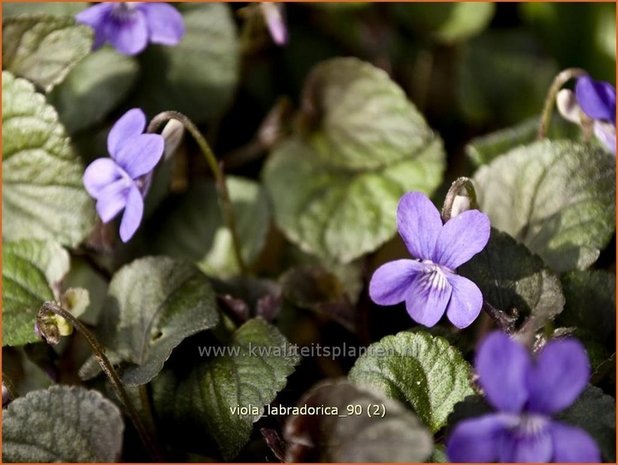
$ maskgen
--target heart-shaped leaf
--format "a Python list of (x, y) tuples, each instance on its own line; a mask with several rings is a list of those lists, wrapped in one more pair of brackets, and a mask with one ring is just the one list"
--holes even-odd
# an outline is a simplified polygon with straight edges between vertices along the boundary
[(216, 326), (219, 320), (214, 293), (207, 277), (191, 264), (166, 257), (146, 257), (135, 261), (119, 270), (114, 276), (109, 286), (108, 297), (104, 306), (101, 336), (110, 349), (131, 365), (124, 370), (123, 381), (131, 385), (146, 384), (158, 374), (176, 346), (189, 336)]
[(114, 462), (119, 459), (122, 447), (124, 424), (119, 410), (112, 402), (104, 398), (99, 392), (85, 389), (81, 387), (53, 386), (46, 390), (34, 391), (12, 402), (2, 415), (2, 456), (4, 462)]
[(400, 197), (407, 191), (420, 191), (430, 194), (440, 182), (443, 168), (443, 152), (440, 140), (435, 139), (416, 155), (374, 171), (349, 171), (331, 168), (306, 144), (297, 139), (291, 139), (284, 143), (272, 154), (265, 167), (263, 177), (273, 203), (276, 222), (290, 240), (307, 252), (316, 254), (328, 261), (350, 262), (366, 253), (374, 250), (394, 236), (396, 232), (395, 212)]
[(34, 15), (3, 18), (2, 43), (3, 68), (17, 76), (25, 78), (39, 86), (47, 92), (64, 79), (71, 69), (75, 65), (90, 52), (93, 41), (93, 32), (89, 27), (77, 24), (72, 17), (53, 16), (38, 14)]
[[(234, 333), (228, 346), (199, 346), (199, 356), (205, 359), (199, 362), (187, 373), (179, 375), (166, 369), (154, 384), (154, 396), (158, 414), (177, 427), (180, 423), (189, 431), (208, 431), (218, 444), (221, 454), (227, 459), (234, 458), (249, 439), (254, 423), (262, 416), (265, 406), (273, 401), (280, 390), (284, 388), (287, 376), (291, 374), (299, 360), (295, 349), (276, 328), (259, 317), (248, 321)], [(249, 410), (240, 411), (241, 407)]]
[(540, 258), (529, 251), (525, 245), (519, 243), (507, 234), (492, 228), (489, 242), (483, 250), (460, 268), (459, 273), (476, 283), (482, 292), (484, 300), (496, 309), (510, 313), (515, 308), (520, 315), (529, 316), (527, 330), (533, 332), (541, 328), (549, 321), (556, 317), (563, 309), (565, 301), (559, 279), (543, 262)]
[(443, 338), (433, 336), (425, 332), (401, 332), (393, 336), (388, 336), (368, 347), (367, 352), (357, 360), (349, 375), (350, 379), (359, 384), (374, 388), (391, 398), (397, 399), (411, 406), (423, 423), (434, 433), (445, 425), (447, 417), (456, 403), (473, 393), (471, 382), (472, 375), (470, 366), (463, 358), (459, 351), (453, 347)]
[(615, 158), (598, 147), (566, 141), (541, 141), (511, 151), (478, 170), (474, 178), (479, 203), (482, 210), (488, 214), (494, 227), (508, 233), (540, 256), (554, 270), (560, 272), (586, 268), (596, 261), (602, 248), (606, 246), (615, 231)]
[(8, 240), (31, 239), (52, 239), (68, 246), (77, 246), (93, 229), (95, 217), (93, 203), (82, 185), (83, 164), (71, 148), (63, 127), (58, 122), (58, 116), (54, 109), (45, 102), (44, 96), (35, 92), (32, 84), (23, 79), (15, 78), (9, 72), (3, 72), (2, 87), (2, 132), (3, 136), (2, 185), (3, 239)]
[(330, 413), (313, 415), (293, 414), (287, 420), (284, 432), (287, 443), (286, 462), (423, 462), (430, 456), (433, 446), (431, 434), (423, 427), (413, 413), (406, 409), (404, 405), (377, 392), (364, 389), (345, 380), (325, 381), (313, 387), (299, 402), (297, 408), (328, 408)]
[(401, 89), (383, 70), (354, 58), (337, 58), (320, 63), (313, 69), (306, 81), (302, 97), (301, 118), (309, 125), (308, 136), (317, 154), (326, 165), (350, 170), (377, 169), (405, 160), (411, 160), (424, 151), (436, 138), (422, 116), (407, 98)]
[(4, 242), (2, 249), (2, 277), (3, 281), (2, 294), (2, 339), (3, 345), (14, 346), (36, 342), (41, 339), (34, 332), (36, 316), (41, 306), (45, 301), (52, 300), (58, 297), (55, 292), (60, 281), (69, 270), (69, 255), (59, 244), (49, 241), (24, 241), (14, 242)]

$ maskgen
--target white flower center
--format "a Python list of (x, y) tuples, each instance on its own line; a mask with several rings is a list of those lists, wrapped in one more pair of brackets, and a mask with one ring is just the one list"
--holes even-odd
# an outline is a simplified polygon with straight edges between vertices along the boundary
[(443, 291), (447, 287), (448, 283), (445, 272), (441, 267), (430, 260), (423, 260), (421, 263), (426, 266), (423, 272), (423, 276), (421, 280), (421, 285), (424, 291), (435, 290)]
[(520, 414), (511, 416), (511, 430), (513, 434), (519, 437), (530, 437), (537, 436), (545, 430), (550, 421), (548, 417), (536, 414)]
[(123, 22), (132, 20), (134, 18), (137, 11), (136, 8), (141, 2), (121, 2), (114, 5), (111, 12), (111, 16), (116, 20)]

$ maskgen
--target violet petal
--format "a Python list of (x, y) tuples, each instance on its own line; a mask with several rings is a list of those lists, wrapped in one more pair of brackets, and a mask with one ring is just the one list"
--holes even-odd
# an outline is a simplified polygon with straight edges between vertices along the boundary
[(461, 329), (466, 327), (473, 323), (480, 313), (483, 302), (483, 296), (478, 286), (467, 278), (453, 274), (447, 274), (447, 278), (452, 288), (451, 298), (448, 304), (446, 313), (448, 318), (456, 327)]
[(83, 176), (83, 181), (86, 191), (95, 199), (99, 198), (101, 192), (109, 185), (122, 178), (123, 174), (121, 170), (118, 166), (115, 161), (109, 158), (99, 158), (92, 162), (86, 169)]
[(164, 148), (164, 140), (162, 136), (157, 134), (143, 134), (138, 136), (130, 138), (123, 142), (115, 157), (118, 164), (134, 179), (151, 172), (160, 160), (163, 154)]
[(606, 147), (610, 150), (612, 154), (616, 155), (616, 127), (611, 123), (604, 121), (595, 120), (593, 125), (594, 133), (598, 140)]
[(93, 49), (97, 49), (104, 44), (106, 40), (105, 29), (105, 25), (109, 15), (114, 6), (113, 3), (99, 3), (88, 8), (75, 15), (76, 22), (90, 26), (94, 30), (95, 36), (93, 45)]
[(398, 230), (409, 251), (413, 257), (421, 259), (431, 259), (435, 244), (442, 225), (440, 214), (428, 197), (421, 193), (417, 192), (406, 193), (400, 200), (397, 209), (397, 218)]
[(446, 448), (446, 452), (450, 462), (493, 462), (497, 460), (498, 456), (498, 448), (502, 435), (504, 435), (506, 430), (506, 424), (503, 416), (499, 414), (489, 414), (475, 418), (463, 420), (457, 423), (450, 436), (447, 441)]
[(112, 158), (116, 159), (116, 155), (120, 149), (123, 142), (128, 139), (142, 134), (146, 126), (146, 117), (143, 111), (137, 107), (128, 111), (120, 118), (116, 122), (110, 131), (107, 140), (107, 145), (108, 151)]
[(127, 201), (128, 188), (130, 187), (130, 182), (123, 178), (105, 187), (100, 193), (96, 205), (97, 212), (103, 223), (107, 223), (113, 219), (125, 206)]
[(120, 225), (120, 237), (123, 242), (128, 242), (133, 236), (137, 230), (142, 220), (144, 208), (144, 201), (140, 192), (136, 186), (132, 186), (128, 193), (125, 210)]
[(469, 210), (463, 212), (455, 217), (450, 219), (442, 228), (437, 239), (433, 256), (433, 261), (454, 270), (478, 253), (485, 247), (489, 239), (490, 233), (490, 222), (488, 216), (477, 210)]
[(424, 266), (418, 261), (407, 259), (402, 259), (389, 262), (381, 266), (374, 272), (369, 285), (369, 295), (374, 302), (380, 305), (395, 305), (404, 301), (409, 287), (416, 274), (423, 270)]
[(615, 116), (616, 106), (616, 90), (611, 84), (601, 81), (596, 81), (587, 76), (578, 78), (575, 89), (577, 100), (585, 113), (592, 119), (606, 120), (611, 121), (615, 126), (616, 122)]
[(119, 20), (110, 18), (105, 24), (105, 34), (107, 39), (114, 48), (121, 53), (127, 55), (136, 55), (146, 48), (148, 41), (148, 29), (145, 16), (141, 11), (136, 10), (130, 18), (126, 18)]
[(521, 411), (528, 397), (526, 382), (527, 373), (531, 364), (530, 356), (523, 345), (513, 340), (507, 335), (499, 330), (488, 335), (481, 344), (476, 354), (475, 367), (482, 387), (489, 402), (498, 409), (509, 412), (517, 413)]
[(440, 320), (444, 313), (451, 295), (452, 288), (448, 281), (441, 271), (437, 271), (429, 272), (425, 271), (416, 275), (415, 279), (412, 280), (406, 298), (406, 309), (413, 320), (427, 327), (432, 327)]
[(554, 462), (567, 463), (596, 463), (601, 462), (601, 455), (598, 447), (596, 443), (589, 434), (582, 429), (565, 424), (561, 422), (553, 421), (550, 426), (550, 433), (552, 437), (554, 454), (552, 459)]
[(584, 389), (590, 379), (590, 369), (587, 355), (582, 345), (574, 339), (564, 339), (548, 342), (538, 355), (536, 361), (529, 370), (526, 381), (529, 395), (527, 410), (549, 414), (556, 413), (571, 405)]
[(145, 15), (150, 42), (171, 46), (179, 43), (185, 34), (185, 28), (183, 18), (177, 9), (166, 3), (143, 3), (138, 7)]
[(553, 442), (549, 429), (527, 434), (518, 431), (514, 431), (509, 434), (504, 434), (500, 442), (499, 459), (500, 462), (520, 463), (543, 463), (551, 461), (553, 453)]

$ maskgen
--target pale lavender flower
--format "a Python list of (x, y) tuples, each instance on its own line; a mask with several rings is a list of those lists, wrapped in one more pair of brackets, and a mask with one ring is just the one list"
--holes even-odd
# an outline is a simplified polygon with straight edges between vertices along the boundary
[(482, 250), (489, 240), (490, 224), (488, 217), (478, 210), (467, 210), (452, 218), (443, 225), (440, 214), (425, 194), (414, 192), (403, 195), (399, 203), (397, 213), (398, 230), (414, 260), (410, 259), (396, 260), (385, 264), (376, 270), (370, 282), (369, 293), (373, 301), (380, 305), (392, 305), (405, 302), (407, 311), (413, 320), (428, 327), (434, 326), (446, 312), (448, 319), (458, 328), (468, 327), (478, 316), (482, 306), (483, 298), (480, 290), (472, 281), (456, 274), (455, 270)]
[(586, 115), (593, 120), (593, 127), (595, 135), (612, 153), (616, 153), (616, 88), (607, 82), (601, 81), (596, 81), (587, 76), (583, 76), (578, 78), (575, 90), (576, 99), (581, 108)]
[(284, 15), (283, 5), (279, 3), (261, 3), (260, 6), (269, 32), (274, 42), (278, 45), (284, 45), (287, 41), (288, 35)]
[(183, 19), (179, 12), (173, 7), (166, 3), (136, 2), (127, 2), (111, 3), (104, 2), (95, 5), (77, 14), (75, 18), (78, 22), (88, 25), (94, 29), (95, 35), (94, 48), (98, 48), (108, 41), (118, 52), (127, 55), (135, 55), (144, 50), (149, 42), (169, 46), (178, 44), (184, 35), (185, 31)]
[(595, 442), (584, 430), (553, 419), (552, 416), (570, 406), (585, 388), (590, 378), (590, 369), (587, 355), (579, 342), (573, 339), (561, 339), (548, 342), (534, 360), (523, 345), (501, 332), (497, 331), (486, 337), (477, 353), (475, 367), (487, 400), (498, 412), (464, 420), (457, 424), (447, 442), (447, 454), (450, 460), (456, 462), (597, 462), (601, 460), (599, 449)]
[(120, 236), (123, 242), (127, 242), (134, 234), (141, 223), (144, 207), (144, 197), (147, 192), (152, 171), (160, 160), (164, 150), (164, 138), (157, 134), (143, 134), (146, 124), (146, 117), (141, 109), (132, 109), (123, 115), (112, 128), (107, 139), (108, 151), (112, 158), (100, 158), (91, 163), (84, 173), (83, 182), (88, 193), (97, 200), (96, 205), (97, 212), (103, 222), (107, 223), (116, 217), (120, 212), (124, 211), (120, 226)]

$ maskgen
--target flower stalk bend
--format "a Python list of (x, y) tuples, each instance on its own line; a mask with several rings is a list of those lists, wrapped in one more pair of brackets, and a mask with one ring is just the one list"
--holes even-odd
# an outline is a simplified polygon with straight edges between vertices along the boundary
[(206, 160), (214, 177), (221, 207), (226, 225), (231, 234), (234, 253), (237, 263), (242, 274), (246, 274), (248, 269), (242, 256), (240, 241), (233, 207), (225, 180), (225, 176), (222, 167), (215, 156), (209, 144), (191, 120), (183, 114), (175, 111), (165, 111), (155, 116), (151, 121), (147, 130), (148, 133), (155, 133), (162, 125), (170, 120), (176, 120), (183, 124), (184, 128), (193, 136)]
[(60, 341), (60, 334), (57, 323), (59, 317), (69, 322), (86, 340), (90, 346), (97, 361), (103, 371), (110, 381), (115, 393), (124, 407), (144, 445), (153, 458), (162, 461), (163, 456), (156, 442), (149, 433), (132, 403), (115, 369), (105, 354), (105, 350), (90, 330), (72, 314), (54, 302), (45, 302), (41, 307), (37, 315), (36, 326), (40, 335), (50, 344), (55, 345)]

